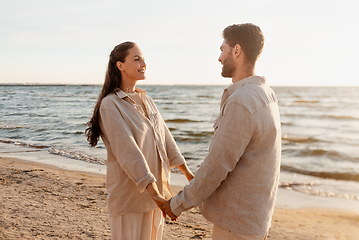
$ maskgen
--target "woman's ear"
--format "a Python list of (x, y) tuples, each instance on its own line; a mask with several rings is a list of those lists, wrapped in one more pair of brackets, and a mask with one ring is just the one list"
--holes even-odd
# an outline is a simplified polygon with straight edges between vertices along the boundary
[(118, 61), (116, 63), (117, 68), (121, 71), (123, 71), (123, 67), (122, 62)]

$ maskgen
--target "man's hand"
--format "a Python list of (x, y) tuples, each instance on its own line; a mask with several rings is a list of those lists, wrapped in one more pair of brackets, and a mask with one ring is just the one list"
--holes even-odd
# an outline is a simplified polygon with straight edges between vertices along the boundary
[(171, 209), (170, 204), (171, 199), (167, 201), (166, 201), (163, 206), (163, 210), (161, 211), (163, 211), (170, 217), (172, 221), (176, 221), (178, 217), (173, 213)]
[(149, 193), (150, 194), (152, 199), (156, 202), (157, 206), (162, 210), (163, 216), (165, 218), (166, 218), (166, 214), (170, 217), (172, 221), (174, 221), (178, 218), (177, 217), (172, 211), (170, 207), (170, 200), (168, 201), (165, 200), (161, 194), (160, 195), (157, 187), (155, 183), (153, 182), (154, 183), (150, 183), (146, 188)]

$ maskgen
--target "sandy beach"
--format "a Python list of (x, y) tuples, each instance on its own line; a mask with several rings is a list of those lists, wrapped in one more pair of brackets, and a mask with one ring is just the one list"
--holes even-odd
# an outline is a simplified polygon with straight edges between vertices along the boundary
[[(110, 239), (110, 234), (106, 202), (105, 176), (100, 174), (65, 170), (52, 166), (6, 157), (0, 157), (0, 239)], [(276, 206), (268, 239), (358, 239), (359, 233), (359, 202), (342, 199), (334, 199), (309, 196), (280, 188), (277, 207)], [(182, 214), (177, 222), (166, 221), (163, 239), (211, 239), (212, 224), (204, 219), (197, 208)], [(175, 191), (181, 190), (179, 186), (173, 186)]]

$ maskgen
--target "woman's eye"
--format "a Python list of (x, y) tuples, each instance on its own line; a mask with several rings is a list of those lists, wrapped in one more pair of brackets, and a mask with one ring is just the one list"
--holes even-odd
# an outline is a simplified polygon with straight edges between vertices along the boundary
[(144, 58), (135, 58), (135, 61), (142, 61), (140, 60), (145, 61)]

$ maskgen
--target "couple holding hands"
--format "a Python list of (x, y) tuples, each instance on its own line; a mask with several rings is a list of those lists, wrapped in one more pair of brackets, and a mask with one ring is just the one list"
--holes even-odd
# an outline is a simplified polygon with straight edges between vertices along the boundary
[[(260, 28), (252, 23), (230, 25), (223, 30), (223, 42), (220, 48), (221, 52), (218, 60), (223, 65), (222, 76), (232, 78), (232, 84), (224, 90), (218, 116), (214, 123), (214, 136), (207, 155), (194, 176), (187, 166), (171, 134), (151, 97), (143, 90), (136, 87), (137, 80), (145, 79), (146, 62), (139, 47), (134, 42), (125, 42), (116, 46), (111, 53), (104, 83), (86, 132), (90, 146), (96, 146), (101, 136), (107, 150), (107, 166), (106, 187), (108, 191), (108, 206), (110, 226), (112, 239), (139, 240), (161, 240), (166, 214), (174, 221), (181, 213), (195, 206), (199, 206), (204, 217), (213, 223), (212, 239), (266, 239), (273, 213), (279, 177), (281, 149), (280, 119), (277, 99), (275, 94), (262, 77), (255, 75), (255, 64), (263, 48), (264, 38)], [(176, 166), (190, 182), (174, 197), (169, 184), (170, 170)]]

